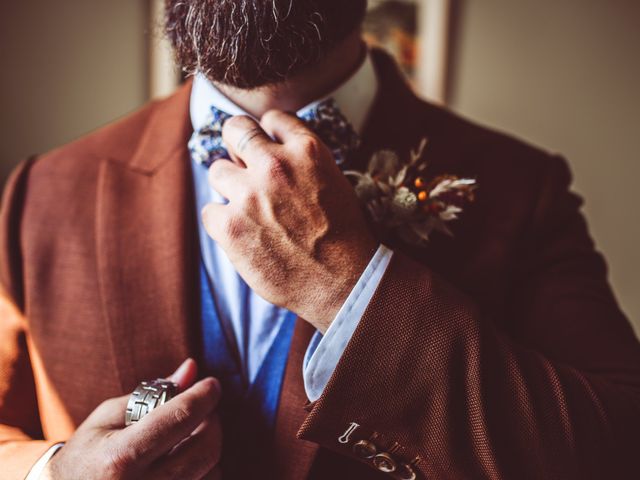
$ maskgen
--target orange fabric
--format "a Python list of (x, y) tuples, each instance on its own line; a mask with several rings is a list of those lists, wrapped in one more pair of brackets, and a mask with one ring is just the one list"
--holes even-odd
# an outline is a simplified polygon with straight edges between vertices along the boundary
[[(481, 128), (415, 98), (388, 57), (376, 51), (374, 61), (382, 85), (355, 161), (361, 169), (373, 151), (387, 147), (404, 154), (428, 136), (428, 175), (450, 173), (479, 179), (478, 199), (453, 226), (454, 238), (435, 235), (427, 248), (408, 247), (392, 237), (383, 238), (397, 253), (320, 400), (307, 406), (302, 381), (302, 357), (312, 330), (299, 318), (287, 368), (273, 446), (279, 478), (389, 478), (352, 453), (353, 440), (369, 439), (400, 462), (413, 462), (420, 478), (457, 479), (480, 478), (634, 478), (637, 474), (634, 455), (640, 448), (640, 346), (607, 285), (605, 264), (594, 248), (579, 210), (580, 200), (568, 192), (569, 174), (564, 161), (505, 136)], [(166, 375), (188, 355), (198, 357), (197, 267), (198, 243), (187, 143), (190, 133), (188, 82), (179, 92), (70, 145), (21, 164), (5, 189), (0, 218), (0, 455), (2, 478), (22, 478), (48, 444), (64, 439), (104, 399), (130, 392), (139, 380)], [(349, 444), (337, 442), (351, 421), (359, 423)]]

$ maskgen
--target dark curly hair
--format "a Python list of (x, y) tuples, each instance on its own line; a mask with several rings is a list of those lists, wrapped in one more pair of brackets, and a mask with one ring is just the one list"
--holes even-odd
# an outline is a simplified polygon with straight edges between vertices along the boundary
[(327, 52), (361, 24), (366, 10), (367, 0), (166, 0), (166, 33), (174, 48), (177, 61), (186, 73), (201, 72), (211, 80), (225, 83), (240, 88), (249, 89), (283, 81), (291, 75), (316, 62)]

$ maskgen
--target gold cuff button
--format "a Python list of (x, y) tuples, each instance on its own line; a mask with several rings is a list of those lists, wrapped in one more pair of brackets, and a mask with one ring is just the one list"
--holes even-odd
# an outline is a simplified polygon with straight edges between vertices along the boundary
[(394, 459), (388, 454), (383, 452), (376, 455), (373, 459), (373, 464), (379, 471), (387, 473), (391, 473), (395, 471), (397, 467)]
[(376, 446), (372, 443), (365, 440), (361, 440), (356, 443), (352, 447), (355, 454), (360, 458), (369, 459), (375, 456), (377, 452)]
[(406, 464), (402, 463), (398, 465), (398, 468), (396, 474), (396, 478), (399, 480), (416, 480), (417, 477), (415, 472), (412, 467)]

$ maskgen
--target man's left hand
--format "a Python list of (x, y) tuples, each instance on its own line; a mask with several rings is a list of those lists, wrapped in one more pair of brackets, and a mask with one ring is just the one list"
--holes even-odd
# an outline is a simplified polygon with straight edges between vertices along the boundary
[(304, 123), (295, 116), (273, 109), (262, 117), (260, 124), (246, 116), (231, 117), (223, 127), (223, 140), (232, 160), (218, 160), (210, 166), (209, 181), (212, 187), (230, 202), (225, 205), (211, 203), (202, 210), (203, 222), (208, 233), (225, 251), (238, 272), (252, 289), (267, 301), (295, 312), (323, 333), (327, 329), (374, 254), (377, 244), (367, 225), (353, 189), (336, 164), (330, 151)]

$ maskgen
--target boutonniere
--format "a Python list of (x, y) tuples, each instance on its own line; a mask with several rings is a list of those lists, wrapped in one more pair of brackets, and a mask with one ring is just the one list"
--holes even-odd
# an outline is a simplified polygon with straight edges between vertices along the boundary
[(372, 155), (366, 172), (345, 171), (344, 175), (355, 178), (355, 191), (375, 227), (397, 232), (402, 239), (408, 243), (416, 245), (425, 245), (433, 231), (439, 231), (449, 235), (453, 234), (446, 224), (458, 218), (464, 206), (474, 200), (474, 191), (477, 187), (476, 180), (447, 174), (438, 176), (430, 180), (425, 176), (428, 163), (423, 157), (428, 141), (425, 137), (416, 149), (411, 151), (408, 159), (402, 162), (396, 152), (389, 150), (381, 150)]

